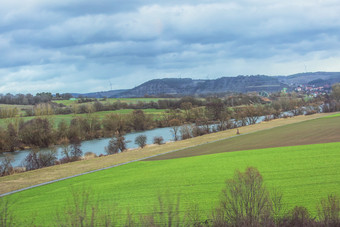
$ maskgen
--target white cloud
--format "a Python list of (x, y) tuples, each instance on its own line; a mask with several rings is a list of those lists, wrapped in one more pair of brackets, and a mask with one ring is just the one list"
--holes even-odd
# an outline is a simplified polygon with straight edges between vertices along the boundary
[(304, 71), (304, 65), (309, 65), (310, 72), (325, 70), (340, 71), (340, 67), (336, 62), (340, 60), (339, 48), (340, 4), (336, 0), (286, 1), (269, 0), (213, 1), (204, 0), (198, 1), (174, 1), (163, 3), (156, 1), (126, 1), (118, 0), (99, 3), (91, 1), (51, 1), (31, 0), (22, 2), (17, 0), (4, 3), (0, 10), (0, 78), (2, 82), (0, 92), (20, 92), (39, 91), (49, 89), (53, 92), (83, 92), (108, 89), (107, 80), (114, 81), (115, 89), (132, 87), (152, 78), (187, 76), (199, 78), (226, 76), (233, 76), (241, 74), (261, 74), (280, 75)]

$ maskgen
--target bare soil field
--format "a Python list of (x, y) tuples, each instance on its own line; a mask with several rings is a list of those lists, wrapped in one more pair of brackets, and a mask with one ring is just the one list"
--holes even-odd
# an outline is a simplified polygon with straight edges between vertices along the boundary
[[(170, 153), (160, 156), (151, 158), (146, 160), (160, 160), (178, 158), (209, 154), (216, 153), (236, 151), (278, 147), (302, 145), (326, 143), (336, 142), (340, 142), (340, 116), (337, 117), (323, 118), (292, 124), (282, 126), (270, 129), (271, 130), (264, 130), (242, 136), (239, 136), (223, 140), (208, 144), (205, 144), (175, 152)], [(242, 134), (242, 129), (239, 130)]]

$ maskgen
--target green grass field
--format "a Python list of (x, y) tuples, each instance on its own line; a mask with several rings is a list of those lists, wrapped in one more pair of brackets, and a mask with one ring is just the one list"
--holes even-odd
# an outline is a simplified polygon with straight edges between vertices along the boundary
[[(333, 117), (326, 117), (282, 126), (249, 134), (244, 136), (238, 136), (209, 144), (204, 144), (197, 147), (190, 148), (149, 159), (150, 160), (155, 160), (177, 158), (208, 154), (244, 150), (257, 149), (288, 146), (314, 144), (332, 142), (340, 142), (340, 115), (329, 115)], [(242, 134), (242, 129), (239, 130)]]
[[(243, 149), (241, 142), (254, 141), (254, 136), (259, 136), (259, 143), (266, 144), (271, 144), (270, 134), (275, 138), (281, 135), (281, 139), (288, 142), (293, 140), (294, 136), (288, 137), (284, 134), (288, 132), (292, 133), (297, 130), (303, 128), (310, 134), (303, 134), (312, 143), (320, 133), (320, 126), (324, 126), (329, 131), (333, 132), (339, 128), (340, 117), (321, 118), (253, 133), (193, 148), (191, 157), (176, 158), (161, 160), (137, 162), (40, 187), (17, 193), (7, 197), (15, 203), (12, 208), (19, 220), (29, 220), (34, 216), (38, 224), (45, 226), (53, 223), (53, 217), (56, 208), (62, 209), (69, 199), (68, 194), (71, 188), (81, 190), (85, 187), (90, 187), (99, 203), (104, 207), (114, 204), (124, 211), (129, 207), (134, 214), (146, 213), (151, 211), (157, 199), (157, 194), (168, 193), (174, 198), (177, 194), (181, 194), (181, 211), (187, 209), (192, 203), (197, 204), (203, 212), (202, 219), (204, 219), (216, 203), (226, 178), (231, 178), (236, 169), (244, 170), (248, 166), (257, 167), (263, 176), (266, 185), (270, 188), (276, 187), (284, 194), (283, 202), (288, 209), (297, 206), (305, 206), (315, 215), (317, 202), (331, 193), (340, 193), (340, 172), (338, 166), (340, 162), (340, 142), (246, 150), (232, 152), (223, 152), (223, 146), (228, 151), (228, 142), (237, 139), (240, 145), (238, 149), (234, 144), (234, 150)], [(222, 153), (195, 156), (195, 148), (198, 153), (206, 149), (208, 154), (217, 151)], [(325, 141), (333, 133), (329, 133), (322, 137)], [(264, 136), (268, 136), (268, 140), (264, 140)], [(336, 125), (332, 128), (328, 128), (332, 125)], [(339, 137), (333, 137), (340, 140)]]
[(338, 113), (331, 115), (323, 117), (325, 118), (329, 118), (336, 117), (340, 116), (340, 113)]
[(315, 206), (318, 201), (330, 193), (339, 193), (340, 183), (340, 172), (338, 168), (340, 161), (339, 143), (321, 144), (273, 148), (223, 153), (168, 160), (138, 162), (123, 166), (86, 175), (17, 193), (8, 197), (12, 201), (16, 203), (12, 207), (18, 220), (29, 220), (35, 217), (37, 223), (45, 226), (53, 223), (53, 216), (57, 208), (62, 209), (65, 204), (71, 187), (81, 189), (89, 186), (102, 206), (117, 204), (119, 210), (125, 210), (128, 206), (134, 214), (149, 212), (155, 203), (157, 194), (167, 192), (172, 196), (181, 193), (181, 211), (194, 203), (198, 204), (201, 210), (207, 212), (215, 205), (226, 178), (231, 178), (235, 169), (243, 170), (248, 166), (257, 167), (262, 174), (265, 182), (269, 188), (276, 187), (280, 189), (284, 196), (284, 202), (287, 208), (291, 208), (296, 205), (304, 205), (315, 215)]
[[(68, 123), (76, 116), (80, 116), (84, 117), (88, 114), (76, 114), (78, 115), (71, 114), (68, 114), (64, 115), (60, 115), (42, 116), (52, 118), (50, 119), (54, 121), (55, 127), (60, 121), (64, 120)], [(92, 114), (100, 119), (103, 119), (105, 115), (110, 114), (108, 113), (127, 114), (131, 113), (135, 110), (131, 109), (122, 109), (120, 110), (110, 111), (106, 111), (96, 112)], [(160, 117), (158, 116), (166, 111), (165, 109), (143, 109), (144, 113), (146, 114), (150, 114), (154, 115), (155, 118)], [(15, 119), (11, 119), (7, 118), (8, 119), (0, 119), (0, 126), (2, 127), (6, 127), (8, 123)], [(32, 119), (36, 117), (23, 117), (21, 118), (25, 121), (31, 120)]]

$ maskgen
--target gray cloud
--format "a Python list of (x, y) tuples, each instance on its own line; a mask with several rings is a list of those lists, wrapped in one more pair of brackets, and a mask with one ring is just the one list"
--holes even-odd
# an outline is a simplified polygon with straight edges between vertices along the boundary
[(340, 70), (335, 62), (339, 61), (340, 35), (340, 4), (334, 0), (317, 1), (317, 0), (306, 1), (298, 0), (293, 2), (244, 0), (238, 1), (214, 1), (210, 0), (192, 1), (147, 1), (138, 0), (128, 1), (119, 0), (113, 1), (106, 0), (98, 2), (92, 1), (51, 1), (35, 0), (21, 1), (15, 0), (4, 3), (0, 9), (0, 77), (2, 81), (0, 92), (33, 92), (48, 90), (55, 92), (84, 92), (110, 89), (107, 85), (108, 81), (114, 81), (115, 89), (132, 87), (152, 78), (185, 76), (199, 78), (226, 76), (233, 76), (243, 74), (288, 74), (303, 71), (306, 64), (310, 70)]

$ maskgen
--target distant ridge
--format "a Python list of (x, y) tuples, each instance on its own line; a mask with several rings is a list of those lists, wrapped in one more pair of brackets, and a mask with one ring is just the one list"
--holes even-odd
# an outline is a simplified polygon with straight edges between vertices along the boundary
[(78, 98), (80, 96), (91, 98), (105, 98), (103, 97), (109, 98), (107, 97), (114, 98), (118, 98), (120, 94), (126, 91), (128, 91), (128, 89), (122, 89), (120, 90), (114, 90), (104, 91), (88, 93), (81, 94), (77, 93), (72, 93), (72, 96)]
[(340, 72), (310, 72), (306, 73), (300, 73), (287, 76), (275, 76), (257, 75), (247, 76), (227, 77), (223, 77), (216, 79), (207, 80), (186, 78), (174, 78), (154, 79), (146, 82), (132, 89), (120, 90), (116, 90), (97, 92), (82, 94), (74, 94), (75, 98), (81, 95), (85, 97), (98, 98), (108, 97), (109, 98), (125, 98), (151, 96), (172, 95), (176, 96), (191, 95), (203, 95), (221, 93), (241, 93), (265, 91), (268, 92), (276, 92), (281, 90), (285, 87), (289, 89), (292, 89), (298, 85), (311, 85), (311, 84), (319, 86), (330, 85), (340, 82)]

